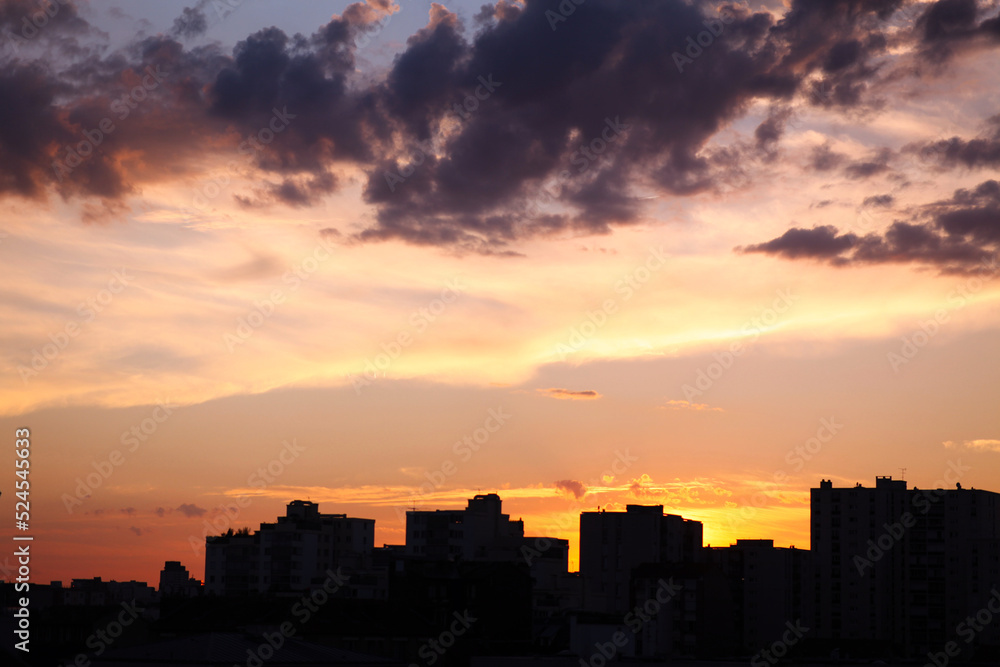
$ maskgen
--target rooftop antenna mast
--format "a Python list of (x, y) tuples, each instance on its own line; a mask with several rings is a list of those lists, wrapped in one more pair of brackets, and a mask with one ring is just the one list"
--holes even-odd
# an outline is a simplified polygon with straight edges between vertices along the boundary
[(901, 480), (905, 480), (905, 473), (907, 469), (908, 468), (903, 467), (898, 469), (901, 471)]

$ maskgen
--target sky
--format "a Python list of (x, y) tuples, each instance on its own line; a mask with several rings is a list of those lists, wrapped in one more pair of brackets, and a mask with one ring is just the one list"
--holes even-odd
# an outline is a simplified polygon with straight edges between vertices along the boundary
[[(0, 5), (0, 429), (13, 448), (16, 429), (30, 429), (30, 526), (34, 582), (95, 577), (155, 582), (166, 559), (204, 576), (204, 536), (276, 519), (291, 499), (313, 499), (324, 512), (376, 519), (376, 545), (404, 543), (405, 509), (460, 508), (475, 493), (496, 492), (529, 534), (569, 538), (575, 571), (579, 512), (645, 504), (703, 522), (708, 545), (756, 537), (805, 548), (809, 543), (809, 491), (825, 478), (847, 487), (887, 474), (924, 489), (961, 477), (963, 486), (1000, 491), (1000, 265), (1000, 10), (995, 2), (848, 0), (728, 3), (505, 0), (449, 3), (220, 1), (139, 3), (3, 0)], [(0, 481), (7, 534), (14, 533), (14, 455)], [(0, 554), (0, 576), (12, 577), (11, 561)]]

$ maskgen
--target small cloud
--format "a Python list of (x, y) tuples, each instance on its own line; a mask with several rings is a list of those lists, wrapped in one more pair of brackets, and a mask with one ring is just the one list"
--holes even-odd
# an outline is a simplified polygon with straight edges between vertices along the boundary
[(587, 488), (585, 484), (576, 480), (570, 480), (559, 480), (555, 482), (555, 487), (571, 494), (577, 499), (582, 498), (587, 492)]
[(640, 477), (632, 479), (629, 486), (629, 493), (636, 498), (646, 498), (653, 497), (654, 495), (653, 491), (647, 487), (652, 481), (651, 477), (647, 474), (642, 474)]
[(862, 207), (881, 207), (886, 208), (892, 206), (896, 198), (891, 194), (884, 194), (882, 195), (878, 195), (867, 197), (863, 200)]
[(563, 388), (548, 388), (544, 389), (537, 389), (538, 392), (550, 397), (558, 399), (571, 400), (595, 400), (601, 398), (601, 394), (593, 390), (571, 390)]
[(703, 403), (693, 403), (687, 400), (669, 400), (663, 405), (658, 407), (659, 409), (668, 410), (681, 410), (704, 411), (714, 411), (723, 412), (723, 408), (713, 407)]
[(141, 536), (143, 533), (142, 529), (139, 528), (134, 526), (130, 526), (129, 530), (136, 534), (137, 536)]
[(127, 508), (120, 509), (120, 512), (129, 516), (133, 516), (136, 512), (135, 508), (131, 507), (127, 507)]
[(942, 444), (947, 448), (952, 449), (962, 448), (971, 450), (986, 451), (995, 451), (1000, 452), (1000, 440), (994, 439), (975, 439), (973, 440), (967, 440), (960, 443), (952, 441), (946, 441)]
[(189, 518), (202, 516), (208, 511), (193, 504), (184, 503), (175, 508)]
[(161, 507), (156, 507), (155, 512), (158, 516), (162, 518), (166, 514), (167, 510), (165, 508)]
[(189, 38), (196, 37), (206, 32), (208, 26), (206, 16), (200, 8), (196, 7), (185, 7), (180, 17), (175, 18), (171, 32), (174, 36), (178, 36), (184, 38)]

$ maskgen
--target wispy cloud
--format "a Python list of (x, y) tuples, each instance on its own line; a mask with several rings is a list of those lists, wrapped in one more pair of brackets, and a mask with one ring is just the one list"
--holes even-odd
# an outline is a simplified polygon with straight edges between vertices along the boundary
[(669, 400), (663, 405), (658, 407), (661, 409), (670, 410), (712, 411), (723, 412), (723, 408), (713, 407), (703, 403), (693, 403), (687, 400)]
[(956, 449), (960, 448), (965, 449), (983, 451), (996, 451), (1000, 452), (1000, 440), (996, 439), (975, 439), (971, 440), (966, 440), (959, 443), (954, 441), (946, 441), (942, 444), (947, 448), (952, 449)]
[(549, 388), (541, 389), (541, 388), (536, 391), (552, 398), (567, 400), (595, 400), (603, 397), (601, 394), (593, 390), (573, 390), (562, 388)]

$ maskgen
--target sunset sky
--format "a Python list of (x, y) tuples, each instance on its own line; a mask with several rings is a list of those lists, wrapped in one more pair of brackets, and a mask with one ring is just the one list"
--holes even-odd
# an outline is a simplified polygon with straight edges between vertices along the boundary
[[(889, 474), (924, 489), (961, 466), (962, 485), (1000, 491), (1000, 8), (985, 1), (808, 0), (737, 3), (620, 1), (286, 2), (215, 0), (149, 3), (0, 0), (0, 104), (1, 430), (13, 449), (15, 428), (31, 428), (31, 505), (35, 582), (91, 577), (156, 581), (165, 560), (178, 560), (202, 578), (204, 533), (274, 521), (291, 499), (312, 499), (326, 512), (376, 519), (376, 545), (402, 543), (405, 508), (458, 508), (475, 493), (497, 492), (528, 534), (568, 537), (575, 571), (579, 511), (648, 503), (705, 523), (705, 541), (716, 546), (751, 537), (809, 547), (808, 491), (825, 478), (847, 487)], [(13, 532), (14, 458), (0, 479), (6, 534)]]

